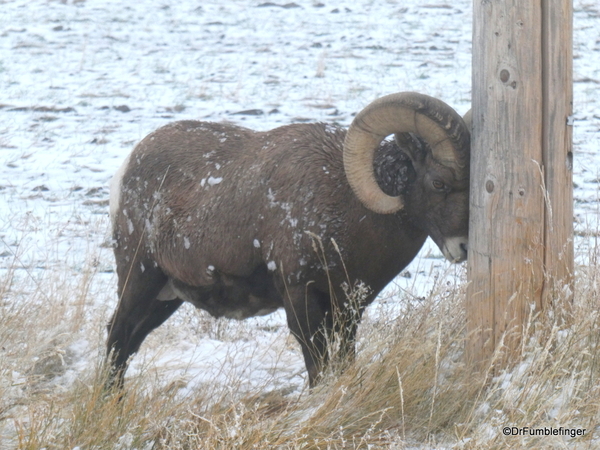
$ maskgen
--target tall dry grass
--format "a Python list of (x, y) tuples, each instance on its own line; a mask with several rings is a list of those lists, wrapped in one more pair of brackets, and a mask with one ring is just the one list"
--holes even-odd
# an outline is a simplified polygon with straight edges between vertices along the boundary
[[(45, 270), (23, 271), (17, 259), (0, 277), (0, 448), (5, 449), (316, 449), (362, 449), (447, 448), (472, 449), (541, 448), (599, 448), (597, 430), (600, 408), (599, 277), (595, 258), (590, 258), (591, 265), (578, 268), (575, 302), (569, 324), (561, 324), (549, 317), (539, 317), (529, 325), (530, 335), (523, 345), (521, 359), (507, 372), (493, 367), (478, 375), (464, 363), (464, 289), (439, 283), (428, 298), (410, 302), (399, 293), (397, 301), (404, 302), (402, 309), (387, 301), (374, 306), (359, 328), (359, 350), (356, 362), (340, 374), (334, 366), (316, 390), (290, 394), (264, 386), (251, 392), (237, 390), (233, 379), (227, 390), (207, 387), (187, 396), (180, 395), (178, 383), (162, 384), (144, 374), (127, 380), (127, 392), (121, 401), (101, 390), (104, 382), (101, 366), (104, 340), (104, 325), (110, 312), (97, 298), (114, 298), (114, 278), (100, 284), (94, 257), (76, 273)], [(503, 427), (585, 429), (584, 436), (504, 436)], [(73, 356), (72, 346), (83, 339), (91, 343), (87, 366)]]

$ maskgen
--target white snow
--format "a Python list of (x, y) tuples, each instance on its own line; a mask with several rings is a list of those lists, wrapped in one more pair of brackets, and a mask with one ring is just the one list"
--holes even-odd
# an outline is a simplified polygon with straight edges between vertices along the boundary
[(221, 177), (214, 177), (210, 176), (207, 181), (210, 186), (213, 186), (219, 184), (223, 181), (223, 178)]
[[(96, 260), (98, 269), (89, 293), (88, 319), (107, 321), (117, 301), (113, 256), (109, 244), (109, 183), (135, 144), (154, 129), (176, 120), (230, 121), (258, 131), (300, 121), (321, 121), (348, 126), (356, 112), (378, 96), (399, 91), (416, 91), (440, 98), (463, 114), (469, 109), (471, 94), (471, 0), (456, 0), (444, 8), (417, 0), (375, 2), (367, 0), (313, 2), (296, 0), (297, 8), (257, 7), (262, 2), (241, 0), (206, 0), (202, 2), (140, 0), (130, 3), (108, 0), (81, 1), (3, 0), (0, 11), (0, 270), (4, 271), (18, 260), (18, 269), (81, 273), (87, 261)], [(302, 388), (305, 375), (301, 354), (295, 346), (281, 343), (288, 334), (283, 313), (227, 325), (228, 337), (204, 335), (198, 323), (210, 319), (186, 307), (162, 327), (153, 333), (133, 360), (129, 378), (143, 371), (155, 371), (165, 384), (182, 378), (182, 393), (207, 383), (227, 386), (233, 378), (239, 385)], [(574, 33), (574, 167), (577, 249), (587, 255), (587, 241), (579, 237), (598, 233), (600, 171), (597, 156), (600, 145), (600, 21), (592, 1), (575, 0)], [(380, 301), (402, 303), (425, 294), (440, 282), (459, 283), (464, 275), (464, 266), (452, 266), (444, 261), (438, 248), (429, 240), (417, 259), (381, 295)], [(59, 382), (74, 383), (79, 373), (95, 368), (103, 343), (83, 332), (73, 337), (73, 364)], [(214, 186), (224, 178), (208, 176), (199, 183)], [(263, 115), (233, 114), (254, 109), (263, 110)], [(273, 206), (288, 207), (277, 203), (273, 191), (268, 193)], [(112, 205), (118, 205), (118, 191), (113, 191)], [(287, 217), (293, 227), (297, 219)], [(273, 260), (268, 270), (277, 269)]]

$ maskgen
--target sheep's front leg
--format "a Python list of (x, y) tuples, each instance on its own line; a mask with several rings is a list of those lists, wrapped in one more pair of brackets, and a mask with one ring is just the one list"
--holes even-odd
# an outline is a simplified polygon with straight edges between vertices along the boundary
[(301, 346), (309, 379), (309, 387), (314, 387), (317, 383), (325, 366), (328, 361), (327, 336), (331, 334), (332, 325), (329, 295), (323, 293), (308, 286), (300, 286), (287, 289), (284, 304), (289, 328)]

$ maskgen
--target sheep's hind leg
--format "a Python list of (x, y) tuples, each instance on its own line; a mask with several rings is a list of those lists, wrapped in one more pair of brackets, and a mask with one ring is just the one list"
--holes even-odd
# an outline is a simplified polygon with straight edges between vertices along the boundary
[(151, 263), (146, 263), (143, 271), (118, 270), (119, 281), (118, 285), (119, 303), (108, 326), (107, 354), (111, 368), (108, 386), (122, 388), (128, 360), (131, 355), (137, 351), (148, 334), (167, 320), (179, 307), (183, 302), (179, 299), (165, 301), (157, 300), (156, 297), (167, 282), (167, 276), (158, 268), (154, 268)]

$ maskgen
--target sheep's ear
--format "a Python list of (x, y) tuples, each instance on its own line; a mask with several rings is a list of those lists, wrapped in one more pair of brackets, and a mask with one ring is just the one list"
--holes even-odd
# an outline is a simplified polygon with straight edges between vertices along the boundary
[(403, 133), (397, 133), (394, 135), (395, 141), (398, 146), (411, 160), (414, 163), (422, 159), (423, 151), (423, 147), (421, 143), (412, 133), (407, 132)]

